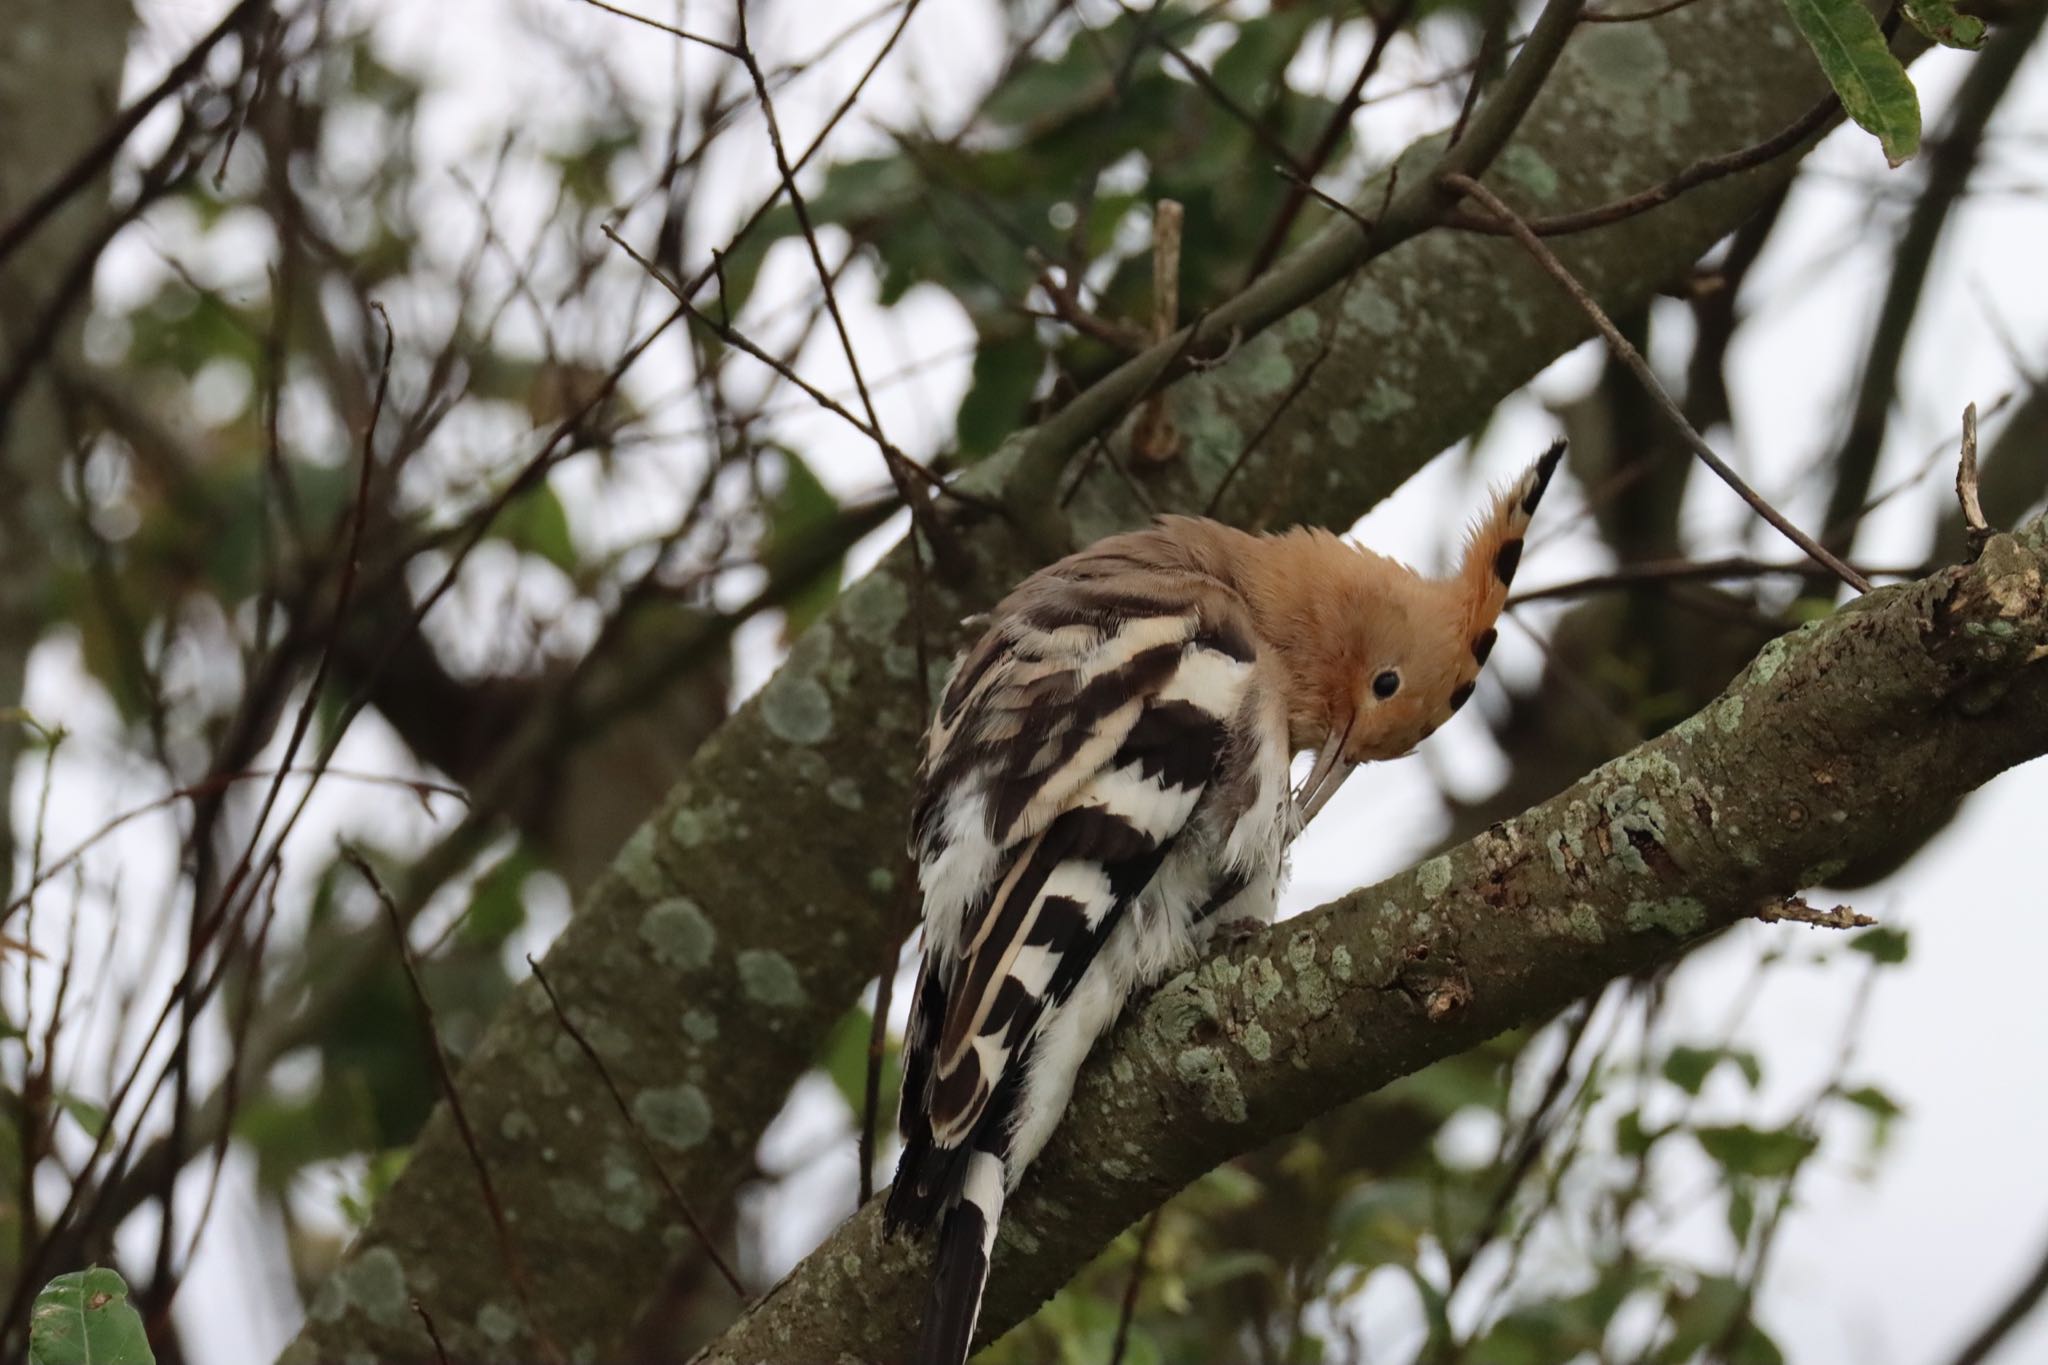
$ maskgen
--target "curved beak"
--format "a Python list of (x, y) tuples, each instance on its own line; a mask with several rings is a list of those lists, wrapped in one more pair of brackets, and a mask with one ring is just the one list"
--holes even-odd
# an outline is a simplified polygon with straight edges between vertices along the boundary
[(1294, 795), (1300, 826), (1305, 827), (1333, 796), (1358, 765), (1340, 758), (1349, 733), (1348, 724), (1345, 730), (1331, 736), (1320, 749), (1309, 773)]

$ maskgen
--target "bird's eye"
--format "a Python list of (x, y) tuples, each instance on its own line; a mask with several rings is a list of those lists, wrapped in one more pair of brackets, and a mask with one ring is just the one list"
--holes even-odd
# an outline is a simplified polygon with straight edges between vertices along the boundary
[(1382, 700), (1390, 698), (1398, 691), (1401, 682), (1400, 675), (1395, 670), (1384, 670), (1373, 679), (1372, 689), (1375, 696)]

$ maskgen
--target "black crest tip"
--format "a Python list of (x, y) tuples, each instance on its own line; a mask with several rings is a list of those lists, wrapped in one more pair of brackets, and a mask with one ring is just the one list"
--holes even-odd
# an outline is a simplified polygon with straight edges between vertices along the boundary
[(1528, 487), (1521, 504), (1521, 510), (1526, 515), (1532, 515), (1548, 486), (1567, 448), (1567, 442), (1561, 438), (1553, 442), (1531, 467)]

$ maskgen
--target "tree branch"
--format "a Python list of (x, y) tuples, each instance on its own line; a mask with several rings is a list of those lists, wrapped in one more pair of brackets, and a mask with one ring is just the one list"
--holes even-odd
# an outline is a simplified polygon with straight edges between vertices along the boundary
[[(1853, 859), (1946, 819), (1953, 804), (1992, 776), (2048, 751), (2048, 522), (2035, 521), (2022, 535), (1996, 537), (1979, 563), (1877, 591), (1832, 618), (1771, 642), (1720, 699), (1674, 730), (1599, 768), (1562, 794), (1441, 857), (1274, 927), (1169, 982), (1088, 1063), (1060, 1133), (1006, 1209), (982, 1325), (987, 1338), (1022, 1320), (1119, 1232), (1197, 1176), (1381, 1085), (1569, 1003), (1607, 981), (1674, 958), (1703, 936), (1769, 909)], [(912, 1340), (929, 1270), (928, 1246), (885, 1237), (871, 1202), (698, 1359), (710, 1362), (902, 1359)]]

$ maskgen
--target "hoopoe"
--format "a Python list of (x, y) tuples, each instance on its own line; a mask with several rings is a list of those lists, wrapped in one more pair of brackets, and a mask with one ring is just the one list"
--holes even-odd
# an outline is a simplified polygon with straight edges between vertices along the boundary
[[(1540, 457), (1471, 530), (1458, 572), (1438, 581), (1318, 529), (1259, 536), (1188, 516), (1106, 539), (1027, 578), (995, 610), (985, 633), (955, 666), (928, 734), (910, 838), (923, 896), (924, 948), (907, 1036), (901, 1122), (905, 1145), (884, 1215), (892, 1230), (939, 1229), (934, 1277), (916, 1359), (923, 1365), (960, 1365), (970, 1348), (1004, 1199), (1056, 1128), (1089, 1048), (1136, 994), (1183, 966), (1224, 925), (1271, 921), (1289, 842), (1360, 763), (1404, 756), (1466, 703), (1491, 649), (1530, 519), (1564, 451), (1561, 441)], [(1305, 750), (1317, 755), (1298, 793), (1288, 791), (1291, 760)]]

